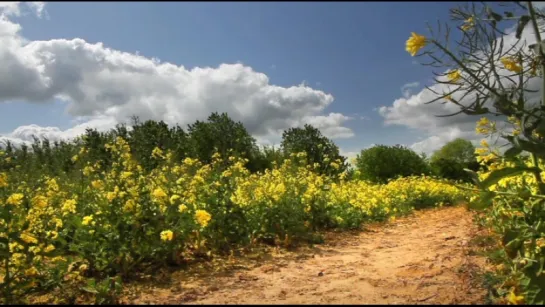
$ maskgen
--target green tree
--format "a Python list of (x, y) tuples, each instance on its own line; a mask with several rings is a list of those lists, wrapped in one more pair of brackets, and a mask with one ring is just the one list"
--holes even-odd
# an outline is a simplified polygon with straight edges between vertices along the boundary
[(212, 155), (217, 151), (222, 157), (237, 156), (249, 159), (247, 167), (252, 171), (256, 171), (260, 169), (256, 162), (259, 155), (259, 150), (256, 144), (256, 140), (250, 135), (242, 123), (233, 121), (226, 113), (219, 114), (215, 112), (208, 117), (207, 121), (198, 121), (188, 127), (188, 132), (194, 156), (204, 163), (209, 163), (212, 159)]
[(479, 164), (476, 159), (474, 146), (470, 141), (460, 138), (458, 138), (448, 143), (435, 152), (433, 154), (430, 159), (430, 166), (434, 174), (440, 177), (455, 180), (471, 181), (469, 174), (463, 169), (467, 168), (475, 171), (479, 169)]
[(438, 150), (434, 152), (430, 159), (431, 162), (441, 159), (445, 159), (454, 161), (459, 163), (466, 164), (476, 161), (475, 154), (475, 147), (469, 140), (458, 138), (446, 144)]
[(380, 145), (362, 150), (356, 159), (356, 167), (360, 174), (360, 179), (368, 180), (377, 183), (387, 183), (389, 179), (414, 175), (429, 174), (429, 168), (423, 157), (410, 149), (399, 145), (392, 146)]
[[(321, 132), (316, 128), (308, 124), (301, 128), (291, 128), (283, 132), (281, 146), (284, 155), (288, 156), (293, 153), (305, 152), (307, 155), (307, 160), (309, 164), (319, 163), (319, 167), (318, 171), (323, 174), (338, 174), (346, 169), (346, 158), (340, 155), (338, 147), (329, 139), (321, 134)], [(337, 163), (339, 167), (335, 167)], [(335, 162), (336, 160), (341, 163)]]
[(163, 121), (148, 120), (142, 123), (137, 118), (133, 118), (132, 130), (127, 134), (129, 135), (128, 142), (132, 152), (136, 158), (140, 161), (142, 165), (145, 169), (150, 170), (156, 167), (158, 162), (157, 160), (151, 157), (153, 150), (157, 147), (164, 151), (174, 147), (173, 139), (168, 125)]

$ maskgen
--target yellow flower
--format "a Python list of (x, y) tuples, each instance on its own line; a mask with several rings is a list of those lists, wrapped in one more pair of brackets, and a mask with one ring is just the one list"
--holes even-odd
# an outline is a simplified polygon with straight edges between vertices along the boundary
[(159, 187), (160, 188), (156, 188), (153, 192), (152, 195), (156, 198), (163, 198), (167, 197), (167, 195), (163, 189)]
[(35, 267), (31, 267), (31, 268), (25, 270), (25, 275), (30, 277), (35, 276), (39, 273), (38, 272), (36, 268)]
[(12, 242), (14, 243), (9, 243), (9, 251), (12, 253), (17, 252), (19, 250), (24, 250), (24, 246), (23, 246), (16, 242)]
[(41, 250), (42, 249), (37, 246), (33, 246), (29, 248), (29, 252), (31, 252), (36, 255), (37, 254), (41, 251)]
[(203, 227), (206, 227), (211, 219), (211, 216), (207, 211), (203, 210), (197, 210), (195, 214), (195, 218), (198, 224), (199, 224)]
[(94, 171), (93, 167), (89, 166), (85, 166), (83, 170), (83, 173), (86, 177), (87, 176), (91, 175)]
[(8, 177), (6, 173), (0, 173), (0, 188), (5, 187), (9, 186), (8, 185)]
[(6, 202), (9, 204), (16, 206), (21, 204), (23, 200), (24, 196), (23, 194), (19, 193), (14, 193), (9, 196)]
[(92, 222), (93, 218), (93, 216), (91, 215), (89, 216), (87, 216), (83, 217), (82, 225), (88, 226), (86, 225), (88, 225)]
[(483, 156), (481, 155), (486, 155), (488, 153), (488, 149), (484, 148), (476, 148), (475, 150), (475, 154), (479, 155)]
[(512, 291), (511, 291), (508, 296), (507, 298), (510, 304), (518, 305), (524, 303), (524, 297), (522, 296), (518, 296)]
[(163, 152), (160, 148), (156, 147), (155, 147), (152, 152), (152, 157), (155, 158), (159, 158), (163, 157)]
[(447, 75), (448, 78), (450, 82), (455, 83), (461, 79), (461, 74), (459, 70), (458, 69), (456, 70), (450, 71)]
[(115, 192), (107, 192), (106, 195), (107, 200), (110, 202), (111, 202), (117, 197), (117, 193)]
[(65, 215), (69, 213), (76, 213), (76, 201), (72, 199), (68, 199), (70, 200), (66, 200), (63, 205), (61, 210), (63, 211), (63, 215)]
[(79, 266), (79, 270), (82, 272), (83, 272), (87, 271), (88, 268), (87, 264), (83, 264)]
[(132, 176), (133, 174), (132, 172), (126, 171), (121, 174), (121, 179), (125, 180), (126, 179)]
[(513, 72), (520, 73), (522, 70), (522, 68), (513, 57), (504, 57), (500, 59), (500, 60), (506, 69)]
[(51, 236), (52, 239), (56, 239), (58, 236), (58, 232), (56, 231), (49, 231), (45, 234), (48, 236)]
[(171, 241), (173, 238), (173, 232), (169, 230), (165, 230), (167, 231), (162, 231), (160, 234), (161, 240), (166, 241)]
[(132, 212), (135, 207), (135, 201), (132, 199), (128, 199), (130, 200), (127, 200), (123, 208), (124, 211), (127, 212)]
[(104, 185), (102, 181), (100, 180), (95, 180), (91, 182), (91, 186), (96, 189), (102, 189)]
[(181, 197), (179, 195), (175, 194), (170, 197), (170, 202), (171, 204), (175, 204), (177, 200), (179, 200)]
[(54, 221), (52, 222), (54, 222), (57, 229), (60, 228), (64, 227), (63, 226), (63, 221), (61, 219), (57, 218), (56, 218), (52, 220)]
[(44, 249), (44, 253), (45, 252), (47, 253), (52, 251), (56, 249), (55, 248), (52, 244), (49, 245)]
[(20, 239), (24, 241), (25, 243), (30, 244), (34, 244), (38, 243), (38, 240), (34, 237), (26, 233), (22, 233), (20, 236)]
[(412, 32), (410, 37), (406, 42), (406, 50), (411, 56), (415, 56), (418, 52), (418, 51), (424, 47), (427, 43), (426, 37), (418, 34), (414, 32)]
[(465, 20), (465, 24), (461, 26), (462, 31), (466, 31), (474, 27), (475, 24), (474, 17), (472, 16)]
[(39, 196), (35, 196), (32, 200), (33, 205), (40, 208), (44, 208), (47, 207), (48, 201), (46, 197), (45, 196), (37, 195)]
[(188, 209), (186, 205), (182, 204), (180, 205), (179, 205), (178, 209), (180, 213), (182, 213), (186, 211)]
[(493, 133), (495, 130), (495, 123), (491, 123), (486, 117), (482, 117), (477, 123), (476, 129), (476, 133), (479, 134), (484, 134), (482, 135)]

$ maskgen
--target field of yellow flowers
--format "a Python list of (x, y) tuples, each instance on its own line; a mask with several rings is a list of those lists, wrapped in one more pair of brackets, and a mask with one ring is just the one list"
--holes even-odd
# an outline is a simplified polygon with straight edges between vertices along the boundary
[(18, 302), (28, 293), (81, 289), (102, 298), (102, 303), (107, 302), (121, 286), (121, 280), (129, 279), (144, 266), (181, 264), (187, 255), (209, 255), (228, 251), (231, 246), (270, 241), (288, 245), (295, 241), (311, 240), (316, 231), (331, 228), (356, 228), (368, 221), (380, 221), (405, 214), (416, 208), (452, 203), (469, 198), (470, 194), (442, 181), (427, 177), (402, 178), (381, 186), (345, 178), (346, 172), (335, 178), (318, 175), (305, 161), (305, 153), (294, 155), (283, 163), (264, 173), (250, 174), (241, 159), (216, 155), (212, 163), (205, 165), (190, 158), (175, 164), (170, 153), (155, 149), (152, 156), (159, 161), (159, 167), (148, 173), (132, 158), (128, 144), (120, 137), (106, 147), (114, 156), (113, 166), (106, 171), (99, 161), (91, 161), (84, 147), (72, 160), (79, 165), (80, 176), (77, 180), (60, 177), (55, 178), (18, 172), (17, 166), (5, 173), (0, 173), (0, 252), (1, 256), (0, 289), (5, 303)]
[[(540, 194), (540, 185), (545, 184), (545, 171), (538, 171), (545, 169), (545, 164), (542, 159), (533, 160), (524, 156), (508, 159), (501, 156), (499, 151), (483, 140), (480, 147), (476, 151), (479, 162), (488, 165), (486, 171), (482, 170), (477, 174), (481, 182), (488, 179), (492, 173), (510, 168), (521, 167), (537, 167), (537, 173), (523, 172), (502, 177), (479, 195), (472, 196), (469, 201), (477, 207), (486, 208), (481, 224), (489, 229), (500, 238), (495, 257), (491, 258), (498, 266), (494, 275), (497, 280), (496, 295), (502, 299), (512, 304), (543, 304), (545, 300), (545, 236), (545, 219), (544, 196)], [(497, 129), (495, 123), (483, 117), (478, 123), (476, 130), (479, 134), (487, 134), (494, 133)], [(520, 121), (514, 118), (507, 119), (514, 125), (514, 135), (520, 133), (521, 125)]]

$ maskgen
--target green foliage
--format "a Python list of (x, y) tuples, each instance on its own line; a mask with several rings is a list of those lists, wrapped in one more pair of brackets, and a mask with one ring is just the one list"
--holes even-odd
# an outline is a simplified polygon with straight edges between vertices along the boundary
[(410, 149), (399, 145), (393, 146), (379, 145), (361, 151), (356, 160), (356, 166), (360, 174), (360, 178), (366, 180), (377, 183), (385, 183), (389, 180), (399, 177), (405, 177), (413, 175), (429, 174), (429, 168), (423, 157), (417, 154)]
[(188, 132), (192, 148), (194, 152), (194, 157), (205, 163), (211, 163), (213, 154), (218, 152), (222, 157), (235, 156), (249, 159), (248, 168), (252, 171), (259, 171), (262, 164), (260, 160), (260, 154), (255, 140), (248, 132), (241, 122), (234, 122), (226, 113), (220, 114), (216, 113), (212, 113), (208, 118), (206, 122), (198, 121), (188, 127)]
[[(413, 35), (407, 42), (407, 49), (414, 57), (420, 50), (426, 48), (419, 54), (430, 57), (424, 64), (447, 71), (443, 74), (436, 74), (437, 83), (453, 85), (445, 88), (446, 93), (434, 92), (438, 96), (428, 103), (439, 101), (459, 106), (460, 110), (446, 117), (462, 113), (469, 115), (483, 115), (476, 128), (477, 133), (491, 137), (497, 136), (505, 140), (505, 152), (485, 146), (478, 149), (478, 159), (484, 167), (477, 173), (468, 171), (480, 193), (471, 198), (471, 207), (484, 210), (486, 223), (501, 239), (501, 247), (506, 256), (503, 262), (505, 268), (505, 282), (498, 286), (497, 293), (503, 303), (544, 305), (545, 301), (545, 181), (543, 177), (545, 168), (545, 90), (543, 80), (545, 70), (543, 37), (540, 33), (545, 19), (543, 12), (534, 8), (533, 1), (506, 3), (503, 9), (506, 19), (494, 12), (491, 6), (486, 3), (469, 5), (464, 8), (451, 10), (451, 20), (460, 23), (459, 30), (463, 31), (461, 40), (452, 43), (450, 29), (435, 31), (430, 28), (431, 37)], [(533, 30), (533, 33), (523, 39), (531, 45), (509, 42), (503, 30), (509, 28), (515, 29), (515, 37), (520, 40), (524, 31)], [(506, 119), (512, 126), (512, 130), (498, 128), (492, 120), (492, 114), (501, 120)]]
[(446, 159), (454, 161), (458, 163), (465, 164), (476, 161), (475, 156), (475, 148), (473, 144), (469, 141), (461, 138), (458, 138), (452, 141), (451, 141), (446, 144), (440, 149), (433, 154), (430, 159), (431, 162), (441, 159)]
[(476, 160), (475, 154), (475, 148), (471, 142), (464, 139), (458, 138), (443, 146), (443, 147), (435, 152), (430, 159), (430, 166), (433, 173), (435, 175), (443, 178), (455, 180), (460, 180), (468, 182), (472, 180), (465, 170), (466, 168), (475, 171), (480, 167)]
[(283, 132), (281, 146), (285, 155), (296, 154), (294, 153), (305, 152), (307, 155), (307, 160), (310, 165), (317, 163), (319, 165), (317, 171), (322, 174), (330, 174), (332, 175), (341, 173), (347, 169), (346, 158), (339, 154), (339, 148), (329, 139), (321, 134), (321, 132), (316, 128), (308, 124), (301, 128), (292, 128)]

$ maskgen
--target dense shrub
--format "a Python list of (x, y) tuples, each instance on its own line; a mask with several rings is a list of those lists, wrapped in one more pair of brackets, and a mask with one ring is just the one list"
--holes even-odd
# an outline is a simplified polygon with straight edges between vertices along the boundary
[(476, 160), (475, 152), (475, 148), (471, 142), (464, 139), (458, 138), (446, 144), (432, 155), (430, 159), (430, 166), (434, 175), (444, 178), (454, 180), (459, 180), (469, 182), (471, 181), (471, 176), (463, 169), (469, 169), (475, 171), (479, 170), (479, 164)]
[(295, 154), (301, 152), (305, 152), (307, 155), (307, 162), (311, 165), (318, 164), (317, 171), (322, 174), (329, 174), (333, 175), (341, 173), (347, 169), (346, 158), (339, 154), (339, 148), (329, 139), (321, 134), (319, 130), (309, 125), (306, 125), (302, 128), (292, 128), (283, 132), (281, 146), (285, 155)]
[(390, 179), (415, 175), (429, 174), (429, 167), (423, 158), (410, 149), (398, 145), (394, 146), (378, 145), (367, 149), (362, 150), (356, 159), (356, 165), (360, 178), (368, 181), (379, 183), (386, 183)]

